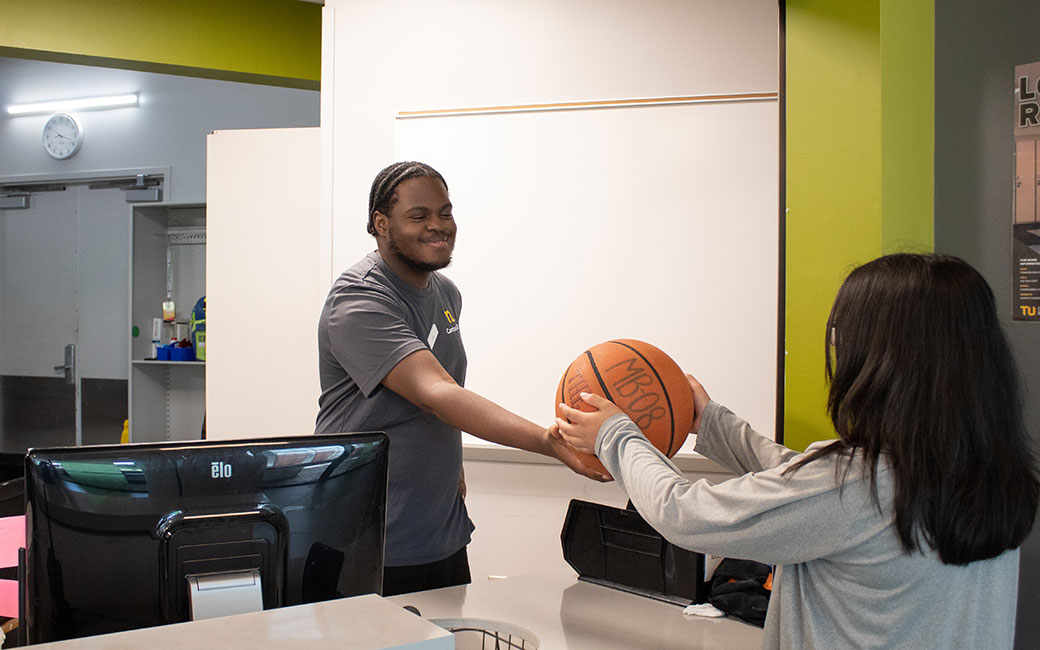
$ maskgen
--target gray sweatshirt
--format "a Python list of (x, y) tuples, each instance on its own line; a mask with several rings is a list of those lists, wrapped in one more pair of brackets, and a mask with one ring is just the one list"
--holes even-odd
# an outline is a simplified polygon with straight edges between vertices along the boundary
[(764, 631), (763, 648), (792, 650), (970, 648), (1009, 649), (1013, 647), (1019, 557), (1017, 549), (995, 558), (962, 566), (943, 565), (934, 552), (905, 554), (896, 533), (892, 511), (893, 482), (883, 455), (876, 474), (881, 514), (872, 502), (869, 477), (855, 461), (840, 490), (837, 454), (813, 462), (786, 476), (781, 471), (802, 455), (762, 436), (720, 404), (711, 401), (703, 414), (695, 450), (739, 476), (712, 486), (706, 480), (689, 481), (647, 441), (629, 418), (619, 415), (608, 419), (597, 434), (596, 453), (647, 521), (669, 541), (688, 550), (778, 565)]

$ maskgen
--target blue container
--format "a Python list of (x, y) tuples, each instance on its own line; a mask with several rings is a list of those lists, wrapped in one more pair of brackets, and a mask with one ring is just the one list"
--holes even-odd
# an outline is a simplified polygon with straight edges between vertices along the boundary
[(194, 361), (195, 359), (194, 348), (190, 347), (171, 347), (169, 351), (171, 361)]

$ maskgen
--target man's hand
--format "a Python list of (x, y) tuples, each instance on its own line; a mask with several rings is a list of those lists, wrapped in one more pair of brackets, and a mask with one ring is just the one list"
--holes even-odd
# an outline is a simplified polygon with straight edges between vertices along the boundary
[(613, 480), (609, 474), (603, 472), (597, 468), (593, 468), (585, 464), (577, 451), (560, 437), (557, 424), (549, 428), (547, 438), (549, 445), (548, 455), (554, 456), (569, 468), (578, 474), (597, 481), (604, 482)]

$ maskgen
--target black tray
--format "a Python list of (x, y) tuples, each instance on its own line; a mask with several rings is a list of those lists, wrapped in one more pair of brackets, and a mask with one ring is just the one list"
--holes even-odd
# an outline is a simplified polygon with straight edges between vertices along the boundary
[(621, 509), (574, 499), (570, 503), (561, 534), (564, 558), (579, 575), (579, 579), (683, 606), (707, 601), (710, 583), (704, 581), (704, 555), (675, 546), (664, 539), (633, 508)]

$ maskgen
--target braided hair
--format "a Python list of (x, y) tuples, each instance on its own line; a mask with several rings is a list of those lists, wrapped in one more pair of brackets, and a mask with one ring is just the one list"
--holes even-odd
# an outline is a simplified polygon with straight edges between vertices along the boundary
[(427, 164), (413, 161), (404, 161), (391, 164), (378, 173), (372, 184), (369, 197), (369, 206), (367, 230), (370, 235), (376, 236), (376, 230), (374, 226), (374, 216), (377, 211), (387, 216), (396, 201), (396, 189), (403, 181), (419, 177), (432, 177), (441, 181), (447, 190), (447, 185), (440, 173)]

